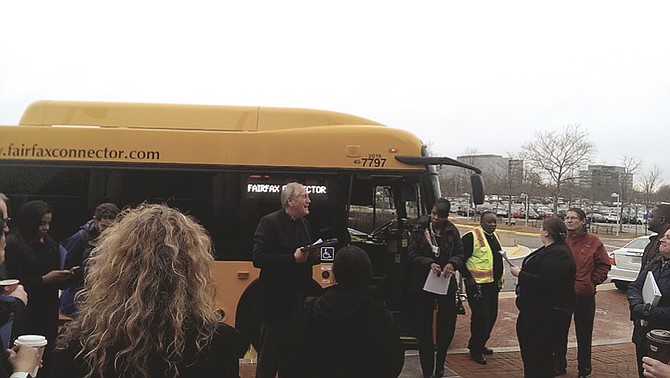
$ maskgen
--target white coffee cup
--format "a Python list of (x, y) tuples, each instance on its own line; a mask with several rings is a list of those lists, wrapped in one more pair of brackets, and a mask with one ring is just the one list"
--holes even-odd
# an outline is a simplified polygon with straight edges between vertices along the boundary
[[(47, 344), (47, 340), (44, 336), (40, 335), (22, 335), (17, 338), (14, 342), (15, 345), (20, 346), (36, 347), (39, 351), (39, 356), (41, 360), (44, 350), (44, 349)], [(34, 369), (30, 376), (37, 377), (39, 367), (39, 363)]]

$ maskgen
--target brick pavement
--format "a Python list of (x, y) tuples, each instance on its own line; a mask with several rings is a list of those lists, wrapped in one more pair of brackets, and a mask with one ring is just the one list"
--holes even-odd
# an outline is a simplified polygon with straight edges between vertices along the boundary
[[(596, 302), (596, 315), (594, 329), (592, 357), (593, 377), (636, 377), (635, 349), (630, 339), (632, 329), (625, 292), (616, 290), (612, 284), (604, 284), (599, 287)], [(484, 366), (477, 364), (470, 360), (467, 348), (467, 343), (469, 336), (469, 315), (459, 316), (455, 338), (452, 343), (446, 366), (453, 372), (452, 376), (471, 377), (523, 377), (523, 371), (515, 329), (516, 317), (518, 312), (514, 304), (514, 296), (504, 292), (500, 299), (498, 319), (488, 346), (494, 349), (494, 355), (487, 356), (488, 364)], [(573, 325), (569, 333), (568, 366), (568, 374), (564, 377), (577, 377), (576, 342)], [(411, 366), (407, 365), (408, 374)], [(402, 375), (407, 378), (413, 375)]]
[[(519, 351), (497, 352), (491, 356), (487, 356), (488, 363), (486, 366), (478, 365), (471, 361), (467, 353), (449, 355), (447, 365), (452, 372), (452, 377), (523, 377), (522, 363)], [(593, 377), (636, 377), (637, 373), (633, 343), (628, 343), (594, 346), (592, 352)], [(576, 348), (568, 348), (568, 374), (562, 377), (568, 378), (577, 377), (576, 364)]]
[[(494, 349), (494, 355), (487, 356), (488, 364), (484, 366), (477, 364), (470, 360), (467, 348), (467, 343), (469, 336), (469, 307), (467, 315), (458, 317), (456, 333), (448, 354), (445, 372), (447, 377), (523, 377), (523, 371), (515, 329), (516, 317), (518, 312), (514, 304), (514, 295), (510, 293), (503, 293), (499, 302), (499, 316), (488, 346)], [(593, 377), (636, 377), (635, 349), (630, 339), (633, 324), (629, 321), (629, 313), (625, 293), (614, 288), (613, 284), (599, 285), (597, 296), (592, 355)], [(568, 374), (562, 377), (570, 378), (577, 377), (576, 344), (573, 327), (571, 327), (568, 342)], [(405, 365), (401, 378), (422, 377), (416, 351), (408, 351), (405, 361)], [(254, 377), (255, 365), (241, 365), (241, 377), (246, 378)]]

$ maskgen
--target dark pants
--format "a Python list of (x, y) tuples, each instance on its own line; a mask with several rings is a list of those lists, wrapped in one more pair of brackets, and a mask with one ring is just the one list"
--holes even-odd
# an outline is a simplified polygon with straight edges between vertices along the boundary
[(261, 321), (260, 338), (260, 348), (258, 355), (257, 367), (255, 376), (259, 378), (274, 378), (278, 372), (280, 378), (301, 377), (297, 361), (297, 353), (299, 344), (300, 330), (293, 321)]
[(490, 339), (491, 333), (497, 319), (498, 307), (498, 296), (500, 290), (498, 284), (494, 283), (479, 284), (481, 291), (481, 298), (475, 298), (477, 285), (466, 285), (466, 291), (468, 299), (468, 303), (471, 310), (471, 315), (470, 330), (471, 334), (468, 345), (471, 354), (475, 355), (482, 354), (486, 345), (486, 342)]
[[(457, 316), (455, 302), (455, 282), (452, 280), (447, 295), (439, 295), (422, 291), (417, 294), (415, 324), (416, 335), (418, 339), (420, 360), (422, 371), (424, 376), (431, 376), (434, 372), (439, 373), (444, 371), (446, 357), (447, 351), (454, 337)], [(435, 356), (435, 346), (433, 342), (433, 315), (436, 304), (437, 306), (436, 333), (437, 351), (437, 356)]]
[(524, 367), (524, 377), (533, 378), (554, 377), (553, 360), (553, 347), (557, 336), (557, 331), (554, 325), (561, 321), (560, 318), (565, 317), (551, 309), (529, 309), (520, 311), (517, 319), (516, 328), (522, 358)]
[(638, 370), (638, 377), (643, 378), (644, 376), (643, 372), (644, 372), (642, 357), (646, 356), (649, 354), (648, 347), (648, 343), (645, 338), (645, 340), (644, 341), (640, 341), (635, 343), (636, 351), (637, 366)]
[(642, 357), (649, 355), (648, 344), (648, 340), (646, 337), (647, 332), (651, 330), (651, 327), (647, 326), (644, 327), (640, 325), (640, 320), (635, 320), (633, 324), (634, 326), (633, 331), (633, 335), (632, 340), (635, 346), (636, 350), (636, 355), (638, 372), (638, 376), (642, 378), (644, 377), (643, 372), (644, 372), (642, 360)]
[[(577, 355), (579, 375), (588, 375), (592, 373), (591, 359), (592, 337), (595, 312), (595, 295), (578, 295), (575, 302), (574, 313), (575, 332), (578, 346), (578, 353)], [(567, 327), (562, 328), (556, 345), (554, 349), (554, 368), (561, 370), (566, 369), (567, 365), (566, 355), (567, 353), (567, 341), (570, 323), (568, 322)]]

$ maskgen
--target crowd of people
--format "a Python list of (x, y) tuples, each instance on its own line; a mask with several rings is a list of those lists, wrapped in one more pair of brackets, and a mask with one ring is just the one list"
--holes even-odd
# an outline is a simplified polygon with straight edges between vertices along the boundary
[[(214, 307), (215, 287), (211, 269), (214, 260), (210, 236), (197, 220), (163, 204), (143, 204), (120, 211), (113, 203), (98, 204), (91, 219), (64, 242), (65, 253), (48, 233), (54, 214), (46, 201), (34, 200), (21, 204), (15, 227), (8, 227), (7, 197), (0, 193), (0, 279), (15, 278), (21, 283), (10, 293), (0, 294), (0, 339), (6, 352), (0, 358), (0, 377), (25, 377), (38, 366), (40, 377), (239, 377), (238, 359), (248, 350), (249, 340), (234, 328), (220, 321)], [(413, 225), (407, 251), (413, 271), (410, 286), (413, 325), (418, 341), (421, 370), (424, 377), (442, 377), (456, 326), (461, 277), (464, 283), (471, 315), (468, 347), (473, 363), (484, 364), (494, 351), (487, 346), (497, 319), (499, 295), (507, 269), (516, 277), (517, 333), (525, 377), (552, 377), (567, 374), (567, 334), (574, 318), (578, 349), (577, 367), (579, 378), (592, 376), (591, 347), (596, 304), (596, 286), (606, 281), (610, 265), (603, 243), (586, 229), (586, 216), (580, 208), (569, 209), (564, 221), (556, 217), (543, 220), (540, 230), (541, 247), (525, 257), (519, 267), (505, 262), (494, 213), (481, 213), (479, 226), (462, 235), (449, 219), (450, 202), (438, 198), (430, 214)], [(312, 281), (312, 266), (320, 262), (316, 249), (306, 248), (316, 241), (307, 216), (311, 201), (304, 185), (294, 182), (282, 188), (280, 209), (261, 218), (254, 235), (253, 265), (260, 269), (257, 308), (260, 320), (256, 377), (398, 377), (404, 365), (404, 350), (391, 312), (370, 291), (373, 268), (367, 253), (356, 246), (345, 246), (336, 252), (332, 269), (336, 285), (324, 290)], [(670, 224), (670, 205), (657, 205), (649, 219), (649, 229), (659, 234), (650, 241), (638, 279), (629, 285), (628, 295), (640, 376), (670, 377), (670, 367), (647, 356), (647, 332), (653, 329), (670, 329)], [(34, 347), (13, 345), (12, 341), (22, 334), (44, 335), (48, 343), (41, 356)], [(652, 275), (664, 296), (657, 304), (646, 303), (642, 292), (647, 275)], [(437, 279), (445, 292), (426, 289), (427, 282)], [(59, 330), (59, 312), (72, 318)]]

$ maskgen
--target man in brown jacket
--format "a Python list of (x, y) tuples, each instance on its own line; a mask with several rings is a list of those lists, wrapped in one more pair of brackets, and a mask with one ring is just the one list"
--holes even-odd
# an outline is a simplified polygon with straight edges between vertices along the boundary
[[(595, 313), (595, 302), (596, 286), (606, 281), (611, 265), (605, 247), (599, 238), (586, 232), (586, 216), (583, 210), (576, 208), (572, 208), (567, 211), (565, 219), (568, 232), (566, 243), (570, 248), (576, 263), (575, 291), (576, 297), (574, 311), (575, 332), (578, 346), (578, 367), (579, 377), (590, 377), (592, 371), (591, 360), (591, 348), (593, 328)], [(570, 325), (568, 321), (567, 327), (564, 327), (561, 339), (557, 341), (554, 351), (554, 359), (555, 375), (561, 375), (566, 374), (567, 364), (566, 358), (567, 348), (567, 337)]]

